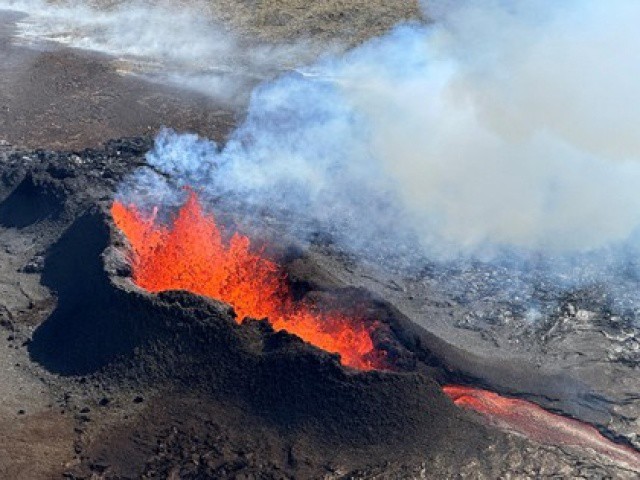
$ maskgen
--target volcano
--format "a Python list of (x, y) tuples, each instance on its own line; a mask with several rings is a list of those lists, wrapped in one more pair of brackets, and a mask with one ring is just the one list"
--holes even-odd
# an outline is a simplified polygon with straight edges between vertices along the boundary
[(169, 228), (157, 225), (154, 216), (145, 219), (133, 206), (126, 207), (118, 201), (110, 208), (115, 223), (127, 237), (132, 247), (131, 259), (134, 280), (141, 288), (153, 292), (184, 290), (227, 302), (234, 308), (238, 321), (242, 322), (246, 317), (265, 318), (276, 330), (285, 330), (327, 351), (340, 354), (344, 364), (361, 370), (380, 369), (384, 367), (383, 354), (374, 349), (371, 333), (375, 326), (367, 326), (360, 318), (350, 319), (339, 312), (323, 310), (313, 305), (294, 302), (286, 282), (286, 274), (278, 265), (250, 251), (250, 239), (236, 233), (230, 238), (228, 246), (223, 244), (222, 235), (213, 217), (206, 217), (195, 194), (191, 192), (188, 199)]
[[(24, 270), (56, 294), (56, 304), (41, 303), (24, 311), (38, 320), (31, 336), (26, 320), (11, 322), (12, 338), (21, 339), (45, 382), (62, 392), (55, 405), (59, 417), (71, 416), (77, 461), (64, 470), (71, 476), (168, 476), (176, 472), (186, 478), (223, 478), (243, 474), (298, 477), (351, 476), (388, 478), (455, 475), (484, 459), (484, 471), (494, 476), (514, 467), (528, 476), (540, 471), (541, 461), (549, 471), (578, 473), (586, 469), (633, 479), (638, 454), (598, 418), (597, 409), (576, 409), (576, 396), (586, 388), (571, 378), (531, 372), (527, 365), (516, 361), (507, 364), (460, 349), (425, 330), (373, 290), (345, 281), (345, 274), (355, 271), (338, 254), (294, 248), (295, 239), (280, 235), (281, 249), (268, 248), (267, 240), (250, 238), (224, 219), (239, 213), (226, 211), (216, 216), (192, 190), (184, 192), (184, 203), (175, 209), (113, 201), (114, 188), (134, 169), (145, 166), (144, 154), (152, 144), (139, 138), (109, 143), (104, 149), (72, 153), (7, 151), (3, 165), (4, 211), (15, 212), (2, 222), (14, 245), (32, 241), (36, 248), (23, 250)], [(477, 389), (489, 388), (504, 395), (523, 394), (540, 405), (499, 400)], [(568, 418), (572, 433), (555, 433), (549, 426), (571, 416), (596, 426), (600, 430)], [(33, 206), (26, 211), (9, 209), (19, 196)], [(504, 464), (504, 455), (511, 455), (514, 463)], [(541, 406), (563, 415), (556, 418)], [(22, 158), (32, 159), (27, 169)]]
[(640, 277), (638, 267), (638, 146), (633, 128), (638, 86), (633, 82), (639, 7), (632, 2), (576, 2), (561, 6), (546, 2), (402, 2), (359, 0), (302, 3), (298, 0), (248, 2), (91, 4), (9, 0), (5, 7), (25, 12), (0, 12), (0, 322), (0, 479), (221, 479), (638, 478), (640, 474)]

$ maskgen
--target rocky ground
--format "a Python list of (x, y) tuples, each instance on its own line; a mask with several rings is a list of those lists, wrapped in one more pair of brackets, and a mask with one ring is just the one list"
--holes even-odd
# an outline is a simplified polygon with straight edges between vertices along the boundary
[[(361, 374), (345, 371), (331, 357), (288, 336), (276, 334), (259, 322), (237, 326), (223, 305), (182, 294), (150, 296), (132, 286), (117, 247), (123, 246), (106, 213), (120, 178), (143, 163), (153, 135), (162, 124), (222, 140), (241, 112), (218, 107), (211, 99), (120, 74), (111, 58), (52, 45), (34, 50), (13, 44), (14, 14), (0, 16), (0, 262), (0, 431), (0, 478), (434, 478), (637, 478), (637, 474), (586, 451), (542, 445), (486, 426), (481, 418), (459, 410), (439, 391), (438, 383), (464, 381), (535, 401), (548, 408), (596, 425), (609, 437), (640, 448), (639, 346), (634, 297), (619, 293), (634, 291), (634, 278), (624, 278), (625, 288), (615, 290), (596, 283), (575, 290), (521, 278), (516, 271), (481, 265), (433, 265), (411, 275), (371, 262), (356, 261), (332, 244), (319, 242), (288, 265), (291, 276), (317, 293), (357, 295), (379, 299), (375, 311), (406, 334), (392, 337), (405, 358), (403, 372)], [(232, 2), (218, 2), (218, 17), (248, 35), (274, 40), (309, 34), (319, 39), (356, 43), (418, 13), (415, 2), (326, 2), (306, 8), (299, 2)], [(536, 314), (513, 293), (520, 282), (535, 286)], [(137, 137), (101, 145), (109, 138)]]
[(231, 25), (237, 30), (244, 32), (245, 36), (258, 38), (272, 42), (304, 38), (334, 42), (338, 41), (355, 45), (369, 38), (382, 34), (400, 22), (416, 20), (424, 18), (416, 0), (402, 0), (394, 2), (387, 2), (383, 0), (359, 0), (315, 2), (311, 3), (300, 0), (268, 1), (226, 0), (221, 2), (212, 2), (210, 7), (213, 16)]
[[(4, 436), (0, 444), (2, 473), (17, 478), (174, 478), (439, 478), (466, 475), (476, 478), (565, 476), (634, 478), (635, 474), (587, 451), (543, 445), (487, 427), (480, 418), (456, 408), (442, 393), (437, 384), (467, 379), (497, 390), (532, 398), (578, 418), (600, 425), (589, 397), (585, 397), (584, 412), (576, 411), (577, 376), (541, 365), (533, 369), (514, 349), (494, 351), (492, 356), (461, 348), (466, 330), (452, 324), (446, 343), (418, 327), (386, 300), (410, 312), (400, 299), (384, 290), (403, 291), (401, 280), (348, 261), (346, 256), (317, 245), (317, 251), (288, 260), (291, 278), (308, 283), (309, 293), (370, 302), (371, 316), (391, 328), (383, 344), (392, 346), (398, 373), (356, 373), (340, 367), (335, 358), (284, 333), (277, 334), (260, 321), (237, 325), (226, 306), (182, 293), (148, 295), (131, 284), (120, 235), (113, 227), (107, 210), (114, 191), (124, 174), (145, 163), (143, 154), (151, 145), (147, 139), (110, 142), (105, 149), (63, 153), (16, 151), (6, 146), (2, 157), (0, 219), (2, 235), (3, 325), (7, 338), (2, 344)], [(440, 319), (451, 312), (462, 317), (465, 308), (442, 301), (421, 319)], [(597, 413), (628, 421), (611, 408), (623, 390), (618, 387)], [(612, 424), (602, 424), (609, 435), (625, 435)], [(371, 291), (386, 293), (386, 297), (369, 296)], [(359, 282), (365, 289), (348, 289)]]
[(82, 148), (101, 145), (106, 139), (130, 135), (152, 135), (165, 125), (171, 125), (180, 130), (195, 131), (219, 140), (235, 121), (236, 113), (205, 96), (140, 80), (132, 76), (122, 75), (117, 71), (118, 64), (112, 58), (78, 50), (73, 50), (53, 44), (42, 44), (36, 50), (16, 45), (12, 36), (15, 31), (14, 21), (22, 15), (0, 12), (0, 114), (0, 140), (15, 145), (33, 148)]
[[(468, 352), (472, 352), (490, 363), (493, 367), (473, 368), (472, 374), (492, 384), (493, 388), (506, 393), (532, 399), (552, 409), (556, 409), (591, 422), (610, 435), (639, 447), (640, 417), (638, 342), (640, 334), (633, 304), (638, 289), (633, 278), (618, 277), (611, 286), (598, 282), (571, 289), (556, 285), (549, 279), (531, 296), (518, 297), (510, 286), (521, 273), (480, 264), (443, 269), (436, 267), (408, 277), (402, 273), (392, 274), (388, 268), (382, 270), (373, 265), (348, 264), (348, 268), (337, 268), (343, 261), (329, 250), (318, 248), (313, 254), (315, 261), (338, 275), (333, 281), (365, 288), (389, 300), (416, 323)], [(531, 373), (515, 377), (505, 372), (502, 367), (507, 364), (520, 367), (523, 371), (529, 369)], [(532, 320), (530, 309), (532, 303), (545, 307)], [(523, 285), (535, 285), (534, 281), (520, 279)], [(544, 378), (544, 385), (539, 384), (539, 378)], [(632, 283), (621, 288), (625, 281)]]
[[(196, 68), (196, 87), (186, 90), (180, 87), (194, 78), (173, 80), (169, 82), (150, 82), (140, 76), (166, 79), (155, 70), (160, 59), (114, 58), (89, 51), (66, 48), (64, 44), (48, 41), (30, 43), (16, 40), (16, 21), (25, 18), (23, 13), (0, 11), (0, 50), (3, 60), (0, 65), (0, 139), (12, 144), (33, 148), (81, 148), (100, 145), (105, 139), (139, 135), (152, 135), (166, 124), (179, 131), (194, 131), (208, 137), (220, 140), (242, 114), (248, 92), (260, 78), (273, 75), (280, 71), (277, 58), (287, 58), (285, 65), (291, 67), (300, 62), (307, 62), (328, 50), (340, 50), (385, 32), (399, 22), (420, 19), (420, 13), (417, 2), (405, 1), (392, 4), (359, 0), (308, 3), (295, 0), (280, 2), (233, 1), (209, 2), (198, 7), (198, 12), (202, 12), (228, 30), (250, 51), (265, 42), (273, 48), (286, 52), (291, 48), (295, 53), (274, 55), (273, 61), (263, 60), (239, 78), (229, 82), (242, 84), (246, 92), (239, 91), (223, 102), (208, 95), (209, 88), (198, 85), (197, 76), (204, 73)], [(127, 2), (86, 2), (104, 10)]]

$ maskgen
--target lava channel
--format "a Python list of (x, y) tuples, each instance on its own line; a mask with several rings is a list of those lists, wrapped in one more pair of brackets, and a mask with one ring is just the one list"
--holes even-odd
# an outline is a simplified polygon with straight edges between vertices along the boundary
[(344, 365), (361, 370), (384, 369), (384, 352), (376, 350), (370, 335), (375, 327), (358, 318), (352, 318), (340, 312), (322, 309), (303, 301), (294, 301), (284, 270), (277, 264), (253, 251), (249, 238), (236, 233), (225, 243), (221, 228), (217, 226), (214, 216), (205, 212), (195, 193), (191, 192), (171, 223), (165, 224), (157, 220), (157, 209), (147, 216), (134, 205), (126, 205), (118, 201), (114, 202), (111, 211), (115, 223), (128, 239), (131, 248), (130, 257), (134, 282), (140, 287), (151, 292), (183, 290), (226, 302), (233, 306), (239, 323), (246, 317), (261, 319), (266, 318), (275, 330), (285, 330), (326, 351), (339, 354)]
[(605, 437), (594, 427), (573, 419), (551, 413), (533, 403), (518, 399), (504, 397), (492, 392), (465, 386), (449, 385), (443, 387), (444, 392), (453, 400), (456, 405), (475, 411), (488, 418), (490, 422), (501, 428), (520, 434), (540, 443), (559, 446), (568, 446), (591, 450), (602, 456), (609, 458), (615, 463), (633, 470), (640, 472), (640, 453), (629, 447), (615, 443)]

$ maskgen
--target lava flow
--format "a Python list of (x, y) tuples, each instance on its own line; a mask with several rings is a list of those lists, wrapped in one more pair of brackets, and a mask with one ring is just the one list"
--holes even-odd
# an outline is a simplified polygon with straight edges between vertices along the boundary
[(562, 416), (553, 414), (534, 404), (523, 400), (504, 397), (489, 391), (463, 386), (449, 385), (443, 387), (444, 392), (453, 400), (456, 405), (473, 410), (487, 417), (498, 426), (525, 436), (541, 443), (553, 445), (563, 445), (589, 449), (616, 462), (634, 470), (640, 471), (640, 454), (631, 448), (614, 443), (603, 436), (596, 428), (578, 421)]
[(294, 302), (284, 272), (279, 265), (251, 251), (250, 239), (237, 233), (226, 243), (213, 215), (206, 215), (195, 193), (191, 193), (171, 224), (165, 225), (157, 220), (157, 208), (152, 215), (143, 215), (135, 205), (126, 205), (117, 201), (112, 205), (112, 216), (117, 226), (126, 236), (131, 246), (131, 260), (134, 283), (151, 292), (174, 290), (184, 290), (226, 302), (234, 307), (239, 323), (246, 317), (267, 318), (275, 330), (285, 330), (326, 351), (340, 354), (343, 364), (362, 370), (369, 370), (383, 367), (383, 354), (375, 349), (371, 337), (371, 328), (358, 319), (349, 317), (339, 312), (318, 310), (304, 301)]

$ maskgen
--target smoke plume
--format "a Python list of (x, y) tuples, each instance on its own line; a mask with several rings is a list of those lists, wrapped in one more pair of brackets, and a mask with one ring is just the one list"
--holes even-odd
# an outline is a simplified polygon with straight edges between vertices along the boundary
[[(194, 185), (213, 198), (287, 212), (297, 236), (321, 229), (349, 248), (382, 256), (391, 251), (434, 258), (461, 256), (485, 258), (509, 251), (568, 255), (589, 253), (634, 250), (640, 218), (640, 197), (635, 190), (640, 181), (640, 139), (633, 127), (640, 124), (640, 35), (634, 21), (640, 15), (640, 4), (631, 0), (554, 2), (550, 0), (425, 1), (429, 24), (407, 24), (346, 53), (337, 54), (306, 67), (299, 66), (311, 57), (302, 46), (257, 48), (248, 53), (232, 35), (191, 9), (124, 4), (104, 11), (76, 4), (52, 6), (33, 0), (17, 0), (10, 4), (32, 12), (22, 29), (23, 37), (45, 37), (113, 54), (160, 62), (165, 78), (180, 78), (183, 83), (220, 98), (234, 98), (250, 84), (237, 79), (246, 74), (261, 78), (288, 68), (277, 80), (264, 82), (252, 92), (246, 119), (223, 147), (197, 136), (162, 132), (149, 159), (157, 171), (170, 174), (173, 183)], [(137, 187), (157, 180), (141, 173), (136, 176)], [(156, 187), (147, 189), (155, 197), (172, 189)]]
[(187, 135), (162, 132), (149, 159), (154, 166), (186, 184), (197, 184), (215, 197), (240, 197), (255, 205), (270, 206), (293, 213), (293, 218), (318, 221), (353, 248), (364, 245), (417, 246), (430, 255), (481, 255), (498, 250), (541, 251), (557, 254), (592, 252), (631, 241), (640, 223), (640, 139), (633, 127), (640, 124), (640, 35), (634, 20), (640, 17), (640, 4), (631, 0), (589, 1), (538, 1), (428, 2), (426, 8), (434, 23), (404, 25), (343, 55), (333, 57), (259, 86), (252, 94), (247, 118), (224, 147)]

